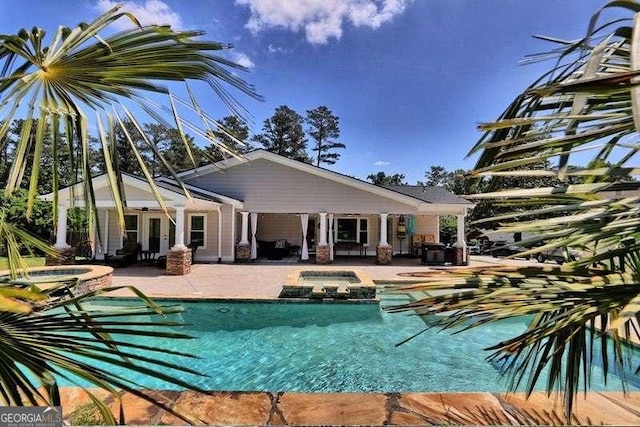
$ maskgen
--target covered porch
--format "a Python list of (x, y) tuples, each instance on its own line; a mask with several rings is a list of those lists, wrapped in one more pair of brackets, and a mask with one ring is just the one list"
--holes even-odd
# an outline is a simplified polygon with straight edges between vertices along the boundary
[[(123, 175), (123, 218), (118, 215), (118, 207), (112, 195), (105, 175), (93, 179), (94, 197), (97, 215), (91, 220), (88, 232), (92, 259), (116, 266), (122, 266), (134, 263), (139, 264), (166, 266), (166, 273), (174, 275), (189, 274), (194, 255), (204, 261), (222, 261), (225, 256), (228, 260), (233, 250), (230, 243), (224, 248), (225, 236), (223, 219), (226, 211), (231, 211), (234, 206), (241, 206), (240, 202), (218, 198), (212, 195), (193, 192), (188, 196), (162, 182), (157, 188), (162, 202), (158, 201), (146, 181), (133, 176)], [(86, 209), (82, 185), (65, 189), (58, 191), (57, 221), (55, 229), (56, 242), (54, 246), (60, 251), (57, 259), (47, 260), (51, 264), (71, 264), (76, 253), (67, 240), (67, 224), (68, 210), (72, 207)], [(41, 197), (45, 200), (53, 201), (53, 193)]]
[[(301, 261), (310, 261), (320, 264), (334, 263), (337, 257), (373, 258), (378, 264), (389, 264), (394, 257), (411, 258), (420, 258), (423, 243), (428, 242), (439, 243), (439, 213), (414, 211), (388, 213), (384, 212), (361, 212), (357, 213), (333, 212), (300, 213), (278, 212), (259, 212), (239, 211), (237, 218), (237, 240), (235, 262), (257, 262), (296, 257)], [(461, 247), (465, 258), (462, 262), (466, 263), (466, 243), (464, 239), (464, 224), (467, 208), (461, 207), (437, 210), (446, 214), (456, 214), (457, 222), (457, 234), (456, 247)]]

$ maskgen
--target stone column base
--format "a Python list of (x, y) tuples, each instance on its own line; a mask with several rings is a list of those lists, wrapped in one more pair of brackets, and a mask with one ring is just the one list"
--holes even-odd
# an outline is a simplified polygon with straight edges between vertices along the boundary
[(249, 263), (251, 260), (251, 246), (247, 244), (237, 244), (235, 247), (235, 262), (240, 263)]
[(76, 252), (74, 247), (70, 247), (66, 248), (58, 249), (57, 254), (53, 255), (45, 254), (45, 266), (67, 265), (71, 265), (75, 264), (75, 258)]
[(380, 265), (387, 265), (391, 264), (392, 256), (392, 246), (388, 245), (389, 246), (376, 246), (376, 263)]
[(190, 274), (191, 270), (192, 258), (192, 252), (188, 247), (183, 249), (172, 249), (167, 253), (167, 257), (166, 274), (171, 275), (186, 275)]
[(464, 246), (465, 247), (461, 246), (460, 247), (456, 246), (455, 248), (454, 246), (454, 255), (453, 264), (454, 266), (467, 265), (469, 264), (469, 251), (468, 247)]
[(327, 245), (322, 246), (318, 245), (317, 247), (316, 245), (316, 264), (326, 264), (330, 263), (330, 247)]

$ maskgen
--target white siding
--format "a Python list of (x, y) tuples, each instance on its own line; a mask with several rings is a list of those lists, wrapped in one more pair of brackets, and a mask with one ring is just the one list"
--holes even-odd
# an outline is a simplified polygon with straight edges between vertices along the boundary
[(198, 215), (199, 214), (206, 214), (206, 240), (205, 247), (199, 247), (196, 252), (195, 257), (197, 261), (217, 261), (219, 255), (218, 252), (218, 212), (216, 211), (197, 212), (193, 211), (188, 211), (185, 215), (185, 244), (191, 243), (189, 242), (190, 237), (188, 233), (189, 229), (189, 222), (190, 214)]
[(304, 213), (327, 212), (369, 213), (387, 212), (408, 214), (416, 211), (415, 206), (398, 202), (324, 178), (263, 159), (254, 161), (186, 180), (187, 183), (243, 201), (245, 210), (253, 212), (268, 213)]
[[(224, 261), (233, 261), (234, 257), (234, 245), (236, 242), (234, 236), (234, 231), (232, 226), (233, 218), (233, 213), (232, 215), (233, 207), (230, 205), (222, 205), (221, 209), (222, 211), (222, 257)], [(237, 226), (240, 220), (236, 219), (236, 224)]]
[[(113, 255), (115, 254), (115, 251), (122, 248), (122, 232), (118, 225), (118, 218), (117, 214), (115, 210), (109, 210), (108, 237), (108, 244), (107, 253)], [(138, 232), (141, 233), (140, 221), (140, 217), (138, 220)]]

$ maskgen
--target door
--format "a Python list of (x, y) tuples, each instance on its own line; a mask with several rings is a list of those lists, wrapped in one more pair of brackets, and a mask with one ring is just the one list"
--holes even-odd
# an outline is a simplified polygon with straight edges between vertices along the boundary
[(158, 253), (160, 255), (166, 255), (170, 246), (170, 237), (169, 220), (165, 215), (159, 214), (147, 214), (144, 225), (144, 231), (143, 250), (147, 250)]
[(152, 252), (160, 252), (161, 232), (161, 218), (149, 218), (148, 250)]

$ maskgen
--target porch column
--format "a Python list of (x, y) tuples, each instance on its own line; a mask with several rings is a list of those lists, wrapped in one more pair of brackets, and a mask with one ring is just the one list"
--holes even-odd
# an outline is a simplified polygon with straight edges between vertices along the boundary
[(387, 241), (387, 222), (388, 214), (386, 213), (380, 213), (381, 226), (380, 227), (380, 235), (379, 246), (389, 246), (388, 242)]
[(464, 213), (456, 215), (457, 219), (457, 234), (456, 241), (454, 245), (455, 250), (455, 254), (454, 265), (464, 265), (468, 264), (467, 246), (465, 239), (464, 231), (466, 212)]
[(328, 214), (329, 230), (328, 242), (329, 246), (329, 257), (330, 261), (334, 261), (334, 249), (333, 232), (333, 228), (334, 216), (332, 213)]
[(192, 252), (184, 245), (185, 215), (185, 206), (177, 205), (175, 207), (176, 214), (175, 241), (174, 245), (167, 254), (166, 274), (171, 275), (187, 275), (191, 273), (192, 257)]
[(320, 220), (320, 236), (318, 245), (321, 246), (326, 246), (327, 244), (327, 220), (326, 222), (327, 213), (325, 212), (321, 212), (320, 214), (319, 212)]
[(251, 259), (256, 259), (257, 257), (257, 242), (256, 238), (257, 226), (258, 214), (252, 211), (251, 216), (251, 233), (252, 237), (251, 242)]
[(184, 241), (185, 217), (184, 213), (185, 207), (183, 206), (175, 206), (176, 214), (176, 218), (175, 243), (172, 249), (181, 249), (186, 248)]
[(380, 238), (378, 246), (376, 248), (376, 263), (382, 265), (387, 265), (391, 263), (392, 256), (392, 252), (393, 248), (389, 244), (387, 240), (387, 233), (388, 229), (387, 225), (388, 213), (380, 213)]
[(45, 265), (49, 266), (62, 265), (70, 265), (75, 264), (75, 248), (70, 246), (66, 241), (67, 229), (67, 211), (69, 206), (59, 202), (57, 210), (56, 242), (53, 247), (57, 250), (56, 254), (45, 254)]
[(301, 257), (301, 260), (307, 260), (309, 259), (307, 239), (308, 223), (309, 214), (300, 214), (302, 233)]
[(241, 238), (239, 242), (235, 247), (235, 261), (240, 262), (247, 263), (251, 261), (252, 257), (252, 248), (248, 239), (249, 213), (245, 211), (241, 211), (242, 220), (241, 225)]
[(326, 264), (330, 262), (330, 248), (327, 244), (327, 219), (326, 221), (327, 213), (325, 212), (319, 213), (320, 227), (319, 232), (320, 234), (317, 246), (316, 247), (316, 264)]
[(241, 230), (241, 238), (239, 244), (242, 245), (247, 245), (249, 244), (248, 235), (248, 222), (249, 212), (243, 211), (241, 213), (242, 217)]
[(56, 238), (56, 242), (54, 246), (57, 249), (64, 249), (70, 247), (66, 241), (67, 229), (67, 218), (68, 206), (63, 204), (59, 203), (57, 209), (57, 217)]

